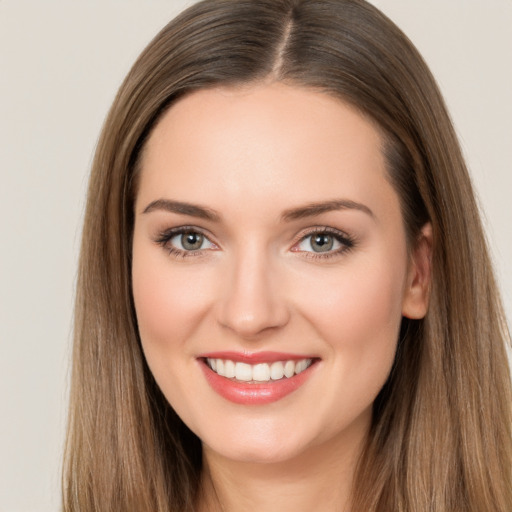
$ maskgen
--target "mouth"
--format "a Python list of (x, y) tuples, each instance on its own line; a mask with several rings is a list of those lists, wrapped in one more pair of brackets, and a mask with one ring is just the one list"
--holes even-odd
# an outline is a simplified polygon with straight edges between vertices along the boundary
[(205, 358), (205, 361), (209, 368), (219, 376), (245, 383), (260, 383), (264, 382), (277, 381), (290, 378), (301, 373), (311, 366), (313, 362), (313, 358), (306, 358), (298, 360), (291, 359), (266, 363), (251, 364), (243, 362), (237, 362), (231, 359), (211, 358)]
[(307, 381), (317, 364), (318, 358), (266, 352), (253, 354), (223, 353), (208, 354), (198, 358), (202, 370), (208, 383), (213, 390), (222, 397), (233, 403), (247, 405), (262, 405), (277, 401), (297, 390)]

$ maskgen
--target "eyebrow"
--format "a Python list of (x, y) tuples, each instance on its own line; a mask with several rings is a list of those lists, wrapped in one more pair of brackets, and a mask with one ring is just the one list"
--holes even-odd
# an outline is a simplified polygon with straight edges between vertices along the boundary
[[(321, 202), (310, 203), (304, 206), (286, 210), (281, 214), (281, 219), (286, 222), (320, 215), (331, 211), (346, 210), (355, 210), (360, 211), (374, 218), (374, 213), (366, 205), (351, 200), (340, 199)], [(142, 212), (144, 214), (160, 210), (199, 218), (211, 221), (218, 222), (221, 217), (217, 212), (209, 208), (199, 205), (167, 199), (158, 199), (150, 203)]]
[(351, 200), (339, 199), (322, 202), (310, 203), (305, 206), (291, 209), (284, 211), (282, 215), (282, 220), (287, 221), (291, 221), (320, 215), (327, 212), (342, 210), (355, 210), (363, 212), (373, 218), (375, 218), (375, 216), (371, 209), (365, 205)]
[(220, 221), (220, 215), (214, 211), (206, 207), (189, 203), (166, 199), (159, 199), (150, 203), (142, 212), (144, 214), (159, 210), (196, 217), (207, 220), (214, 221)]

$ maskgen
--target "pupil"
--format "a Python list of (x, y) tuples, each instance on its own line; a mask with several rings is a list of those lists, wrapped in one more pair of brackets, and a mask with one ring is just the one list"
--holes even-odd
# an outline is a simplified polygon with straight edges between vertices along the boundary
[(327, 234), (318, 234), (313, 237), (312, 242), (312, 248), (317, 252), (324, 252), (328, 251), (332, 249), (334, 240), (332, 236)]
[(202, 244), (203, 240), (203, 235), (196, 233), (186, 233), (182, 235), (181, 240), (182, 246), (187, 250), (196, 250), (200, 248)]

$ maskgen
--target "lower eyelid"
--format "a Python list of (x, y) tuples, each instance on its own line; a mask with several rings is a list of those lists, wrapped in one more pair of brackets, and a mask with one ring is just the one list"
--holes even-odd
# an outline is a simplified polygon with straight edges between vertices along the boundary
[[(302, 236), (298, 242), (291, 248), (292, 252), (302, 252), (306, 257), (315, 258), (326, 258), (338, 256), (352, 249), (356, 244), (353, 238), (346, 234), (337, 230), (329, 229), (317, 229)], [(217, 245), (201, 230), (190, 226), (181, 226), (183, 227), (170, 229), (162, 232), (154, 238), (155, 243), (161, 246), (171, 254), (177, 257), (199, 256), (212, 249), (218, 249)], [(312, 250), (306, 250), (298, 248), (304, 242), (316, 234), (326, 234), (332, 236), (335, 241), (335, 246), (330, 250), (323, 252), (319, 252)], [(193, 250), (182, 249), (171, 243), (172, 238), (173, 239), (186, 233), (196, 233), (202, 235), (208, 246)]]
[[(334, 247), (327, 252), (335, 252), (347, 245), (347, 244), (340, 240), (335, 236), (329, 233), (329, 235), (333, 237), (334, 239), (334, 243), (335, 247)], [(316, 233), (313, 234), (305, 236), (298, 244), (295, 245), (299, 246), (304, 243), (306, 243), (309, 238), (309, 243), (311, 246), (311, 237), (315, 235)], [(308, 251), (304, 249), (301, 250), (304, 252), (317, 252), (315, 251)]]
[(306, 251), (295, 251), (300, 253), (302, 257), (307, 259), (314, 260), (324, 260), (322, 261), (332, 260), (336, 261), (337, 259), (345, 256), (349, 253), (354, 249), (354, 245), (346, 245), (342, 244), (339, 248), (332, 250), (324, 252)]
[[(154, 237), (154, 242), (161, 247), (171, 256), (176, 259), (182, 259), (190, 257), (204, 257), (212, 250), (216, 250), (217, 246), (205, 232), (193, 226), (179, 226), (179, 227), (163, 230)], [(172, 240), (187, 233), (195, 233), (201, 235), (203, 238), (203, 244), (207, 246), (192, 250), (179, 247), (181, 246), (181, 242), (173, 243)]]

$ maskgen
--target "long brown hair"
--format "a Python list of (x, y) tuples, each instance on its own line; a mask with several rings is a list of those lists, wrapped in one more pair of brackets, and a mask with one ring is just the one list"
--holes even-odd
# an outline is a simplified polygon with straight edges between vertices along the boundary
[(148, 136), (163, 113), (178, 98), (197, 89), (272, 80), (322, 91), (349, 103), (376, 123), (383, 135), (389, 178), (399, 194), (409, 242), (412, 246), (422, 226), (430, 220), (433, 230), (433, 282), (429, 312), (423, 321), (403, 320), (395, 363), (388, 381), (375, 401), (371, 431), (357, 470), (353, 495), (353, 511), (372, 512), (512, 511), (512, 424), (510, 376), (505, 347), (509, 337), (472, 188), (450, 118), (432, 75), (414, 47), (402, 32), (378, 10), (362, 0), (205, 0), (188, 9), (165, 27), (145, 49), (122, 84), (104, 126), (96, 152), (90, 180), (79, 269), (69, 424), (63, 487), (64, 511), (193, 511), (201, 473), (201, 443), (180, 420), (157, 387), (142, 354), (133, 305), (130, 278), (131, 240), (139, 158)]

